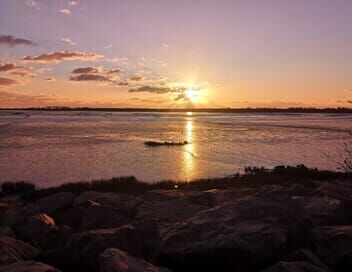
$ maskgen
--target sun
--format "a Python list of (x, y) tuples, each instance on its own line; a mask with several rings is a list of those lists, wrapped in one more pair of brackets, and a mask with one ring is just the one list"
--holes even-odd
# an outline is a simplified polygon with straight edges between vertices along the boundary
[(189, 89), (188, 88), (185, 92), (185, 96), (191, 101), (193, 102), (197, 101), (197, 100), (199, 97), (199, 90)]

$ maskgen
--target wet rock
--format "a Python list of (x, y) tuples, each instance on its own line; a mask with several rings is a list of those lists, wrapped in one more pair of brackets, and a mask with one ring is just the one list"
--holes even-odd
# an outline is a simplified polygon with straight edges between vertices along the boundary
[(155, 266), (150, 263), (146, 262), (145, 260), (136, 258), (131, 256), (127, 253), (118, 249), (114, 248), (110, 248), (105, 250), (99, 257), (100, 267), (100, 272), (146, 272), (144, 271), (153, 272), (172, 272), (168, 269), (164, 268)]
[(200, 212), (186, 221), (171, 228), (163, 238), (160, 261), (162, 265), (168, 264), (176, 270), (187, 271), (197, 270), (238, 271), (246, 271), (261, 268), (277, 260), (292, 249), (299, 247), (306, 243), (306, 237), (309, 233), (310, 225), (306, 219), (304, 211), (289, 198), (286, 198), (280, 194), (276, 194), (269, 197), (248, 197), (210, 209)]
[(352, 226), (321, 226), (314, 229), (313, 234), (313, 238), (316, 249), (317, 255), (326, 263), (333, 268), (334, 271), (352, 271)]
[[(8, 237), (4, 236), (0, 236), (0, 265), (5, 265), (9, 264), (14, 263), (21, 260), (26, 260), (35, 258), (39, 253), (39, 251), (35, 248), (25, 243), (25, 242)], [(0, 271), (2, 271), (1, 269), (0, 267)]]
[(13, 264), (8, 265), (4, 266), (0, 266), (0, 271), (3, 272), (60, 272), (60, 270), (43, 263), (32, 261), (20, 261)]
[(56, 212), (70, 207), (75, 197), (75, 194), (71, 192), (61, 192), (59, 193), (53, 194), (46, 197), (40, 199), (35, 202), (28, 205), (25, 214), (28, 215), (34, 215), (40, 213), (45, 213), (51, 216), (53, 216)]
[(43, 213), (26, 218), (23, 222), (21, 222), (15, 226), (15, 230), (18, 237), (35, 245), (37, 245), (43, 250), (55, 247), (57, 240), (59, 229), (55, 223), (54, 219)]

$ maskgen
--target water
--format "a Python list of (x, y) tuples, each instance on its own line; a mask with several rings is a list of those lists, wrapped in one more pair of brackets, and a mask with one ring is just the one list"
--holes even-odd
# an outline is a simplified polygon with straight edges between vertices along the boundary
[[(0, 182), (22, 180), (31, 181), (42, 187), (57, 185), (61, 183), (110, 178), (116, 176), (135, 176), (141, 180), (149, 182), (168, 179), (188, 181), (199, 178), (225, 176), (241, 171), (246, 166), (262, 166), (271, 167), (281, 164), (297, 165), (302, 163), (310, 167), (317, 167), (323, 169), (336, 169), (336, 164), (326, 158), (325, 153), (336, 154), (340, 143), (347, 139), (347, 131), (352, 123), (352, 115), (334, 114), (228, 114), (184, 113), (80, 112), (0, 111)], [(161, 140), (182, 141), (187, 140), (190, 144), (183, 146), (165, 147), (147, 147), (143, 143), (150, 140)]]

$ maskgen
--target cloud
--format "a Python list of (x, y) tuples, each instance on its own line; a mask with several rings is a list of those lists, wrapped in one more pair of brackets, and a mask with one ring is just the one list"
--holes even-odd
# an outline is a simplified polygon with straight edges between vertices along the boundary
[(129, 84), (130, 83), (126, 80), (125, 80), (118, 82), (117, 85), (120, 86), (128, 86)]
[(53, 77), (48, 77), (44, 79), (47, 81), (55, 81), (57, 80)]
[(168, 87), (159, 87), (151, 86), (145, 85), (147, 86), (142, 86), (138, 88), (128, 90), (132, 93), (141, 92), (145, 92), (161, 94), (172, 92), (174, 91), (174, 90)]
[(69, 38), (65, 37), (61, 39), (61, 42), (68, 44), (72, 46), (76, 45), (76, 42), (73, 41)]
[(109, 70), (108, 69), (107, 74), (113, 74), (122, 72), (122, 69), (117, 68), (113, 68)]
[(348, 103), (352, 104), (352, 98), (351, 100), (347, 100), (347, 104)]
[(60, 12), (67, 15), (71, 14), (71, 11), (68, 9), (61, 9)]
[(137, 76), (132, 76), (128, 78), (128, 80), (133, 81), (140, 81), (144, 79), (144, 77), (143, 76), (135, 75)]
[(0, 77), (0, 87), (3, 86), (9, 86), (21, 83), (18, 81), (13, 79)]
[(169, 47), (169, 45), (164, 43), (163, 42), (162, 47), (167, 48)]
[(72, 52), (62, 51), (60, 52), (56, 52), (34, 56), (26, 56), (22, 58), (23, 61), (30, 62), (38, 62), (42, 63), (55, 62), (60, 62), (66, 60), (71, 60), (90, 61), (95, 60), (104, 56), (94, 53), (76, 52)]
[(69, 1), (68, 5), (69, 7), (73, 6), (77, 6), (78, 5), (78, 1), (70, 0), (72, 1)]
[(101, 70), (100, 69), (95, 67), (80, 67), (82, 68), (77, 68), (72, 71), (72, 73), (78, 74), (82, 74), (97, 73)]
[(14, 36), (10, 35), (0, 35), (0, 44), (2, 44), (6, 45), (10, 47), (13, 47), (17, 45), (29, 45), (33, 46), (37, 45), (36, 43), (30, 40), (21, 38), (15, 38)]
[(26, 0), (25, 4), (28, 6), (39, 10), (39, 8), (37, 0)]
[(19, 66), (14, 63), (8, 63), (6, 64), (0, 64), (0, 72), (11, 72), (11, 71), (23, 68), (23, 66)]
[(102, 75), (92, 74), (82, 74), (75, 76), (71, 76), (70, 79), (72, 81), (95, 81), (106, 82), (110, 82), (113, 80), (110, 78)]

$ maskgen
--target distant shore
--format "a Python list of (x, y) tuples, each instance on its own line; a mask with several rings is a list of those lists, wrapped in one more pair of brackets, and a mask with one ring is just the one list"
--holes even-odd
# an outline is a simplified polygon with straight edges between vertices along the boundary
[(10, 110), (13, 111), (97, 111), (120, 112), (189, 112), (212, 113), (294, 113), (337, 113), (352, 114), (352, 108), (341, 107), (337, 108), (318, 108), (300, 107), (278, 108), (212, 108), (172, 108), (174, 109), (166, 108), (101, 108), (79, 107), (52, 106), (51, 106), (46, 107), (39, 107), (17, 108), (0, 108), (0, 111)]

